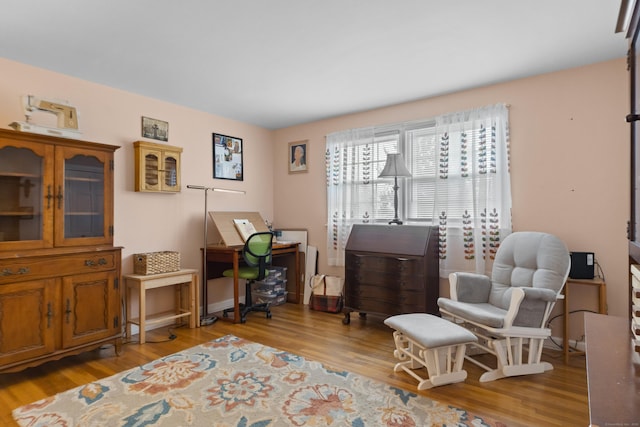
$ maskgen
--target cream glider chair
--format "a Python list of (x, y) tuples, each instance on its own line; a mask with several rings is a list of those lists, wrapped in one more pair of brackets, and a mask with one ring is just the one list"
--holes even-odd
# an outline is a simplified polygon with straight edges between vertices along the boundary
[(468, 328), (478, 337), (478, 343), (472, 344), (497, 357), (497, 364), (495, 368), (487, 366), (470, 355), (465, 358), (488, 371), (479, 378), (482, 383), (506, 377), (539, 373), (553, 369), (552, 364), (541, 361), (542, 350), (545, 339), (552, 333), (546, 325), (551, 311), (562, 290), (570, 270), (570, 255), (564, 243), (555, 236), (539, 232), (514, 232), (504, 239), (497, 251), (492, 270), (492, 277), (471, 273), (450, 273), (450, 298), (439, 297), (438, 304), (442, 315)]

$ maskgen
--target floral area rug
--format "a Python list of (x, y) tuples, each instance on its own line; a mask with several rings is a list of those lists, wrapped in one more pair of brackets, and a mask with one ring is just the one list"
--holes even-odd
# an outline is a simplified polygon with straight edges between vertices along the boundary
[(328, 369), (318, 362), (233, 336), (229, 335), (118, 374), (15, 409), (12, 415), (20, 426), (173, 426), (232, 426), (237, 427), (288, 426), (496, 426), (468, 412), (349, 372)]

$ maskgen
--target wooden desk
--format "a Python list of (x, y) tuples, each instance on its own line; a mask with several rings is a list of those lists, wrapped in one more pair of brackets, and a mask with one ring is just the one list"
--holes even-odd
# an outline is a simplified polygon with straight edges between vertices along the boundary
[[(206, 250), (207, 272), (207, 280), (222, 277), (222, 272), (232, 266), (234, 273), (233, 281), (234, 301), (234, 314), (233, 319), (229, 319), (236, 323), (240, 322), (239, 299), (239, 284), (238, 271), (242, 258), (243, 245), (237, 246), (209, 245)], [(273, 243), (272, 256), (293, 255), (295, 258), (295, 288), (296, 290), (294, 302), (300, 304), (300, 269), (299, 242), (293, 242), (291, 243)], [(203, 304), (208, 304), (208, 301), (203, 301)]]
[(606, 284), (601, 278), (587, 279), (580, 279), (568, 278), (563, 289), (564, 298), (563, 301), (564, 314), (563, 319), (563, 350), (565, 363), (568, 363), (570, 356), (577, 355), (584, 355), (584, 352), (580, 351), (570, 351), (569, 342), (569, 336), (570, 332), (569, 323), (569, 315), (570, 311), (569, 304), (569, 298), (570, 292), (569, 285), (574, 284), (592, 286), (598, 286), (599, 290), (598, 311), (599, 314), (607, 314), (607, 307)]
[(640, 422), (640, 357), (633, 348), (628, 318), (609, 316), (591, 313), (585, 313), (586, 354), (590, 420), (590, 425), (594, 427), (617, 426), (638, 426)]
[[(145, 343), (146, 325), (165, 321), (173, 319), (177, 320), (188, 316), (190, 328), (199, 327), (198, 303), (198, 271), (193, 269), (182, 269), (177, 271), (150, 275), (140, 275), (132, 274), (123, 276), (126, 289), (126, 309), (128, 314), (132, 290), (137, 289), (139, 296), (139, 317), (131, 320), (127, 314), (126, 322), (126, 337), (131, 338), (131, 324), (139, 325), (139, 344)], [(146, 292), (151, 289), (161, 288), (168, 286), (175, 286), (176, 296), (176, 307), (174, 311), (157, 314), (148, 318), (146, 314)], [(183, 288), (186, 284), (188, 295), (186, 302), (182, 295)]]

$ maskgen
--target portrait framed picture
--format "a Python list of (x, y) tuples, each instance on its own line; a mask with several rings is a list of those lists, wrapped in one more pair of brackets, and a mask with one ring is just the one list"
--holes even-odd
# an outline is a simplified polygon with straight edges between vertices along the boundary
[(168, 122), (150, 118), (142, 116), (142, 136), (146, 138), (156, 139), (162, 141), (168, 141)]
[(243, 139), (221, 134), (213, 133), (213, 179), (243, 180)]
[(308, 140), (292, 142), (288, 143), (288, 170), (289, 174), (302, 173), (308, 172), (308, 152), (309, 144)]

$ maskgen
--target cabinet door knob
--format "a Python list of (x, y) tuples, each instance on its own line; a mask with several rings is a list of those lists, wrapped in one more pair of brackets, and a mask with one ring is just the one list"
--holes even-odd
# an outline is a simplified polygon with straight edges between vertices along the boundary
[(53, 197), (52, 193), (51, 192), (51, 185), (48, 185), (47, 188), (47, 197), (46, 195), (47, 203), (47, 209), (50, 209), (51, 207), (51, 200)]
[(58, 201), (58, 209), (61, 209), (62, 205), (63, 194), (62, 193), (62, 188), (63, 187), (59, 186), (58, 191), (58, 193), (56, 197)]
[(66, 307), (65, 311), (66, 317), (66, 323), (69, 324), (70, 320), (70, 315), (72, 312), (70, 306), (70, 301), (68, 298), (66, 301)]
[(49, 302), (47, 305), (47, 315), (46, 313), (47, 319), (47, 328), (50, 328), (51, 326), (51, 320), (53, 317), (52, 304)]

